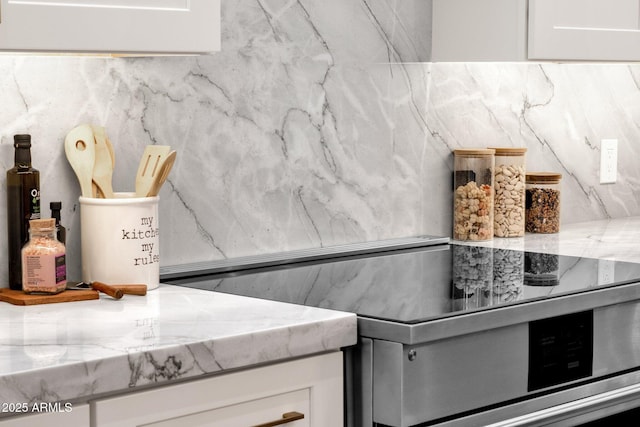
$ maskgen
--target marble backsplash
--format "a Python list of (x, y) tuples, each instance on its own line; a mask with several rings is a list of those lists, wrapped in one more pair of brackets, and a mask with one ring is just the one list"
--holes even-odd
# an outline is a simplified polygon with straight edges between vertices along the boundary
[[(169, 144), (178, 151), (178, 160), (160, 195), (161, 265), (167, 265), (422, 234), (451, 235), (451, 150), (460, 147), (510, 146), (527, 147), (527, 169), (562, 172), (563, 223), (640, 215), (640, 170), (637, 166), (640, 113), (640, 64), (427, 63), (430, 42), (421, 25), (430, 9), (424, 0), (298, 1), (223, 0), (222, 5), (223, 33), (222, 51), (208, 57), (122, 58), (0, 56), (0, 166), (7, 170), (13, 163), (12, 134), (25, 132), (33, 134), (33, 165), (41, 171), (42, 207), (47, 216), (49, 200), (63, 201), (63, 222), (68, 228), (69, 277), (80, 276), (79, 186), (63, 152), (65, 133), (81, 122), (104, 125), (116, 149), (114, 186), (117, 191), (132, 191), (138, 161), (146, 144)], [(601, 138), (619, 139), (618, 183), (599, 185), (599, 143)], [(0, 186), (0, 207), (5, 207), (5, 185)], [(6, 211), (0, 208), (0, 222), (6, 223)], [(6, 277), (6, 266), (0, 263), (0, 277)], [(6, 253), (6, 242), (0, 240), (0, 253)]]

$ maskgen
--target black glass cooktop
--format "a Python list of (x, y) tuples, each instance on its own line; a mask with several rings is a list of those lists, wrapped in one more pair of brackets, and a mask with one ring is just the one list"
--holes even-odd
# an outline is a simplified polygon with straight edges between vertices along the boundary
[(612, 286), (640, 281), (640, 264), (530, 252), (453, 244), (442, 244), (433, 246), (303, 263), (284, 266), (223, 273), (185, 279), (171, 280), (167, 283), (189, 287), (356, 313), (361, 316), (411, 324), (479, 310), (485, 310), (578, 292), (584, 292), (604, 286)]

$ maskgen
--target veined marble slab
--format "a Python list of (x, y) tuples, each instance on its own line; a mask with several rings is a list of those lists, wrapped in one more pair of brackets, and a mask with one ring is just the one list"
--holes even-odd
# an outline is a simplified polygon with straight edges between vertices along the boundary
[(354, 314), (172, 286), (162, 285), (143, 297), (125, 295), (120, 301), (103, 296), (98, 300), (22, 307), (3, 303), (0, 313), (0, 402), (28, 403), (84, 400), (93, 395), (118, 391), (129, 391), (135, 387), (181, 379), (332, 350), (356, 344), (356, 318)]
[[(222, 50), (210, 56), (180, 57), (112, 58), (7, 55), (0, 57), (0, 163), (6, 171), (13, 163), (12, 135), (25, 132), (33, 134), (33, 165), (41, 171), (42, 212), (47, 217), (49, 201), (63, 201), (62, 222), (67, 228), (67, 269), (69, 276), (80, 277), (80, 230), (79, 186), (62, 148), (66, 133), (81, 122), (104, 125), (117, 153), (113, 187), (118, 191), (132, 191), (139, 159), (146, 144), (172, 145), (179, 155), (160, 196), (160, 264), (173, 265), (426, 234), (451, 236), (452, 208), (452, 149), (463, 147), (509, 146), (527, 148), (527, 170), (562, 172), (562, 222), (567, 223), (640, 215), (640, 143), (640, 64), (476, 63), (430, 63), (430, 37), (425, 24), (430, 21), (431, 0), (351, 0), (301, 1), (230, 0), (222, 2)], [(600, 139), (615, 138), (619, 140), (618, 183), (599, 184)], [(4, 221), (4, 198), (0, 195), (0, 223)], [(7, 276), (7, 263), (0, 263), (0, 278)], [(0, 254), (7, 249), (6, 239), (0, 239)]]

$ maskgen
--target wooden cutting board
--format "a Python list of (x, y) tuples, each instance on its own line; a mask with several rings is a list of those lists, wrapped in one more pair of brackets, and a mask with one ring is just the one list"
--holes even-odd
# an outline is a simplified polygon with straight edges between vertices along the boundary
[(7, 302), (16, 305), (31, 305), (78, 301), (86, 300), (99, 299), (99, 292), (91, 289), (81, 290), (67, 290), (55, 295), (48, 295), (26, 294), (19, 290), (13, 290), (6, 288), (0, 288), (0, 301)]

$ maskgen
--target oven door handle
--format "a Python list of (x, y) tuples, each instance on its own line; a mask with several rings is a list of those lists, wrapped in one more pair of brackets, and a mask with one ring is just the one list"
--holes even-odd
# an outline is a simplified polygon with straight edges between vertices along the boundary
[(630, 386), (591, 396), (531, 413), (492, 424), (487, 427), (530, 427), (557, 423), (561, 425), (569, 420), (574, 419), (569, 425), (574, 425), (576, 418), (581, 417), (578, 422), (582, 423), (594, 420), (640, 406), (640, 384), (635, 384)]

